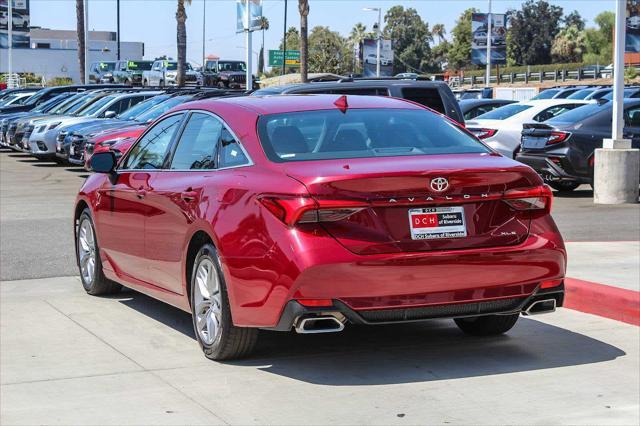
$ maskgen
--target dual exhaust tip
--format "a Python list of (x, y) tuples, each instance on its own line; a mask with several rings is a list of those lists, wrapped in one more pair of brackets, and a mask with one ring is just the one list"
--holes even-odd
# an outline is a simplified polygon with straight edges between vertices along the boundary
[(317, 316), (303, 317), (298, 320), (295, 326), (296, 332), (300, 334), (313, 334), (326, 333), (339, 332), (344, 329), (344, 323), (346, 319), (340, 313), (332, 313), (327, 315)]
[[(328, 313), (325, 315), (302, 317), (298, 319), (295, 325), (296, 332), (300, 334), (315, 334), (339, 332), (343, 330), (346, 319), (341, 313)], [(526, 316), (536, 315), (555, 312), (557, 304), (556, 298), (554, 298), (533, 301), (527, 308), (522, 311), (522, 314)]]

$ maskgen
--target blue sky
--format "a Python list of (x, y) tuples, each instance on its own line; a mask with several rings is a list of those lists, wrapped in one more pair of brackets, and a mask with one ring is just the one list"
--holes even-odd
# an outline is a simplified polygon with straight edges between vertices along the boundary
[[(392, 1), (370, 0), (310, 0), (309, 27), (323, 25), (347, 35), (355, 23), (362, 22), (369, 28), (377, 18), (376, 13), (363, 11), (364, 7), (371, 6), (386, 9), (399, 4), (416, 9), (423, 19), (430, 24), (443, 23), (449, 31), (462, 11), (470, 7), (486, 10), (488, 1), (484, 0), (402, 0)], [(146, 57), (152, 59), (163, 54), (176, 57), (176, 25), (175, 20), (176, 0), (121, 0), (121, 32), (123, 41), (141, 41), (145, 43)], [(230, 59), (244, 59), (244, 36), (235, 34), (235, 0), (206, 0), (206, 52)], [(75, 29), (75, 0), (31, 0), (31, 24), (54, 29)], [(203, 0), (193, 0), (192, 5), (187, 7), (188, 59), (195, 65), (201, 63), (202, 39)], [(116, 0), (89, 0), (89, 20), (91, 30), (116, 30)], [(272, 28), (265, 35), (266, 49), (277, 48), (283, 32), (284, 0), (264, 0), (263, 14), (268, 17)], [(566, 14), (576, 8), (590, 25), (596, 15), (604, 10), (614, 10), (614, 0), (565, 0), (550, 2), (563, 7)], [(493, 12), (498, 13), (521, 6), (521, 1), (493, 0)], [(299, 24), (297, 0), (288, 0), (288, 26)], [(260, 50), (261, 33), (254, 33), (254, 51)]]

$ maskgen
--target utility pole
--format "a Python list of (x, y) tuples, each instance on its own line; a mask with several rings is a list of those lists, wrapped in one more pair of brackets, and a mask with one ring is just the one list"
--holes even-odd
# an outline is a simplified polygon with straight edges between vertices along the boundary
[(376, 76), (376, 77), (380, 78), (381, 60), (381, 8), (378, 8), (378, 19), (377, 36), (376, 57), (377, 55)]
[(206, 55), (206, 37), (205, 33), (206, 27), (206, 0), (203, 0), (203, 18), (202, 39), (202, 71), (205, 71)]
[(492, 32), (492, 1), (488, 0), (487, 28), (486, 57), (485, 87), (488, 87), (490, 83), (491, 65), (491, 46), (492, 36), (491, 38)]
[(121, 60), (121, 48), (120, 27), (120, 0), (116, 0), (117, 4), (117, 60)]
[(89, 84), (89, 74), (90, 72), (89, 67), (90, 63), (89, 52), (90, 51), (89, 46), (89, 19), (88, 6), (89, 0), (84, 0), (84, 8), (85, 20), (84, 18), (85, 23), (84, 27), (85, 51), (85, 84)]
[(612, 133), (612, 139), (603, 139), (603, 148), (595, 149), (594, 178), (594, 203), (599, 204), (610, 204), (637, 203), (639, 192), (640, 158), (640, 150), (631, 148), (631, 140), (625, 138), (623, 117), (624, 113), (624, 63), (626, 16), (626, 0), (616, 0), (616, 6), (614, 49)]
[(251, 0), (245, 0), (246, 7), (245, 11), (246, 39), (246, 62), (247, 66), (246, 73), (246, 90), (252, 90), (253, 86), (252, 77), (252, 32), (250, 27), (251, 23)]
[(284, 23), (283, 44), (283, 48), (282, 71), (281, 75), (285, 75), (286, 69), (285, 70), (286, 62), (286, 46), (287, 38), (286, 40), (287, 34), (287, 0), (284, 0)]
[(8, 3), (8, 75), (9, 77), (7, 83), (7, 88), (13, 88), (12, 69), (12, 56), (13, 34), (13, 0), (9, 0)]

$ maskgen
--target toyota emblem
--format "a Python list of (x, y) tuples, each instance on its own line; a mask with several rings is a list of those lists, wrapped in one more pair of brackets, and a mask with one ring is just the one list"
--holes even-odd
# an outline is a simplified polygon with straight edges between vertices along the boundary
[(449, 188), (449, 183), (447, 179), (442, 177), (438, 177), (433, 179), (432, 178), (430, 185), (432, 190), (436, 192), (442, 192)]

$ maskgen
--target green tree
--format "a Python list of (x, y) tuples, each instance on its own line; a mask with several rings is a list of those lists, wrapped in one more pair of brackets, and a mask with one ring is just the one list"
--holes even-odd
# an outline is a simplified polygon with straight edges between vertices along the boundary
[(599, 64), (603, 65), (611, 63), (612, 59), (613, 41), (613, 30), (615, 18), (615, 14), (607, 11), (599, 14), (594, 20), (599, 28), (588, 28), (584, 30), (585, 54), (583, 57), (583, 61), (590, 64)]
[(179, 86), (184, 86), (185, 82), (186, 68), (186, 55), (187, 43), (186, 22), (187, 16), (185, 8), (185, 4), (191, 4), (191, 0), (177, 0), (177, 10), (176, 14), (177, 28), (177, 77), (176, 84)]
[(350, 56), (349, 44), (338, 32), (332, 31), (328, 27), (322, 26), (316, 26), (311, 31), (309, 38), (309, 68), (310, 72), (328, 72), (342, 75), (350, 73), (351, 68), (351, 63), (348, 59)]
[(577, 10), (575, 10), (570, 13), (564, 17), (562, 21), (565, 28), (574, 27), (579, 31), (583, 31), (585, 28), (585, 21)]
[(597, 15), (594, 20), (598, 26), (599, 30), (608, 42), (612, 43), (615, 24), (615, 13), (610, 11), (605, 11)]
[(555, 63), (562, 63), (581, 62), (586, 49), (585, 44), (585, 36), (584, 32), (579, 30), (576, 26), (571, 26), (561, 30), (554, 40), (551, 51), (552, 58)]
[(398, 5), (389, 9), (385, 15), (384, 19), (386, 24), (383, 33), (383, 37), (392, 40), (394, 53), (394, 73), (406, 71), (412, 71), (423, 72), (432, 66), (432, 58), (430, 44), (433, 40), (428, 24), (424, 22), (420, 16), (414, 8), (406, 8)]
[[(287, 30), (286, 37), (286, 46), (287, 50), (300, 50), (300, 33), (296, 27), (291, 27)], [(299, 67), (285, 67), (285, 73), (299, 73)], [(279, 45), (279, 50), (283, 50), (284, 47), (282, 39)]]
[(472, 18), (472, 14), (478, 12), (478, 10), (474, 8), (469, 8), (461, 14), (451, 32), (453, 39), (451, 44), (448, 49), (448, 67), (457, 70), (465, 69), (471, 66), (471, 55), (472, 35), (471, 30)]
[(447, 40), (443, 40), (432, 48), (433, 63), (437, 71), (441, 71), (445, 70), (448, 64), (448, 60), (449, 52), (451, 45)]
[(507, 54), (511, 63), (519, 65), (526, 65), (547, 64), (551, 62), (551, 48), (554, 40), (560, 29), (560, 25), (563, 12), (561, 7), (550, 4), (543, 0), (534, 1), (527, 0), (518, 11), (510, 11), (511, 18), (507, 48)]

